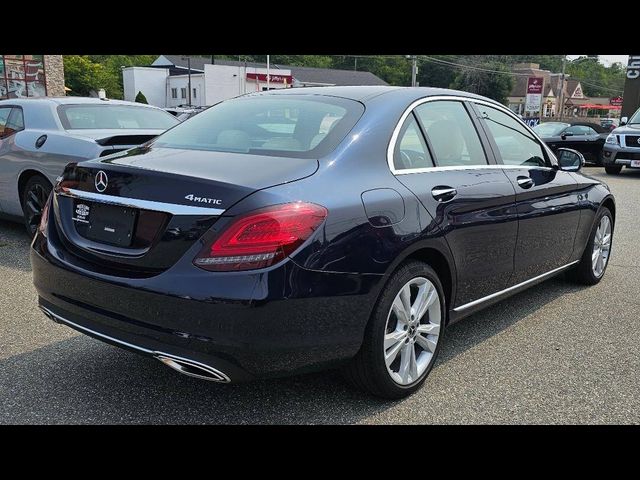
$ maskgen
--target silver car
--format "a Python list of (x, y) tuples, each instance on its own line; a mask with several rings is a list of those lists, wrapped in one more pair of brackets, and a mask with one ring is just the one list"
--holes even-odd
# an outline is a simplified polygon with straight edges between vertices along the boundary
[(139, 146), (180, 122), (175, 117), (159, 108), (137, 103), (95, 98), (67, 97), (51, 98), (12, 99), (0, 101), (0, 215), (14, 219), (23, 219), (29, 233), (34, 234), (39, 223), (42, 209), (56, 179), (68, 163), (84, 161)]

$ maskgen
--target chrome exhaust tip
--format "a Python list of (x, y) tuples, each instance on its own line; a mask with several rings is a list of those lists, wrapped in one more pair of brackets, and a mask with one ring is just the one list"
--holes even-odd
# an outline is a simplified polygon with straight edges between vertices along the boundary
[(182, 374), (204, 380), (222, 383), (230, 383), (231, 381), (227, 375), (220, 371), (212, 367), (192, 360), (171, 356), (161, 353), (157, 353), (153, 356), (167, 366), (177, 371)]

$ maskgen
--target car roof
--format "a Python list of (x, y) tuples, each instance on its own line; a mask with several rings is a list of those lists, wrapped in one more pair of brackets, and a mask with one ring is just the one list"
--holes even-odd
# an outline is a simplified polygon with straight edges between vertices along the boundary
[(430, 96), (463, 96), (487, 101), (498, 104), (494, 100), (471, 93), (462, 91), (448, 89), (429, 87), (409, 87), (387, 86), (326, 86), (324, 87), (308, 87), (276, 89), (268, 91), (251, 93), (245, 96), (282, 95), (321, 95), (339, 97), (355, 100), (364, 103), (374, 98), (384, 95), (388, 98), (392, 97), (401, 100), (411, 102), (418, 99)]
[(41, 97), (15, 98), (0, 100), (0, 105), (6, 104), (21, 105), (37, 103), (47, 103), (57, 105), (93, 104), (108, 105), (130, 105), (149, 108), (158, 108), (150, 105), (133, 102), (111, 99), (102, 99), (94, 97), (84, 97), (66, 96), (64, 97)]
[(599, 124), (597, 124), (589, 122), (573, 122), (572, 121), (571, 126), (587, 126), (592, 128), (597, 131), (596, 132), (601, 133), (605, 132)]

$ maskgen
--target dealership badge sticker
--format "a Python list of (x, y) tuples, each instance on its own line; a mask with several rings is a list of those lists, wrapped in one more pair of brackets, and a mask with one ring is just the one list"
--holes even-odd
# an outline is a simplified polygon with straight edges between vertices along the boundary
[(90, 212), (90, 206), (82, 203), (76, 205), (75, 212), (76, 216), (71, 219), (75, 221), (82, 223), (90, 223), (87, 219)]
[(108, 185), (108, 178), (106, 173), (102, 170), (97, 173), (97, 174), (95, 178), (95, 187), (97, 191), (101, 193), (105, 191)]

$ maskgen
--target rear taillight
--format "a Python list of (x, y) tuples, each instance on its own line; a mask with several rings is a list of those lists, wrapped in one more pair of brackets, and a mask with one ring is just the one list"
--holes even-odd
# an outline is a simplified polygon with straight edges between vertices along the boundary
[(311, 203), (297, 202), (272, 206), (250, 212), (237, 218), (215, 239), (200, 252), (194, 261), (195, 265), (204, 269), (214, 271), (233, 271), (257, 269), (267, 267), (276, 263), (292, 253), (305, 242), (327, 217), (327, 208)]
[(53, 193), (49, 195), (49, 196), (43, 208), (39, 225), (38, 229), (41, 234), (46, 237), (47, 236), (47, 232), (49, 213), (50, 205), (52, 201), (52, 197)]

